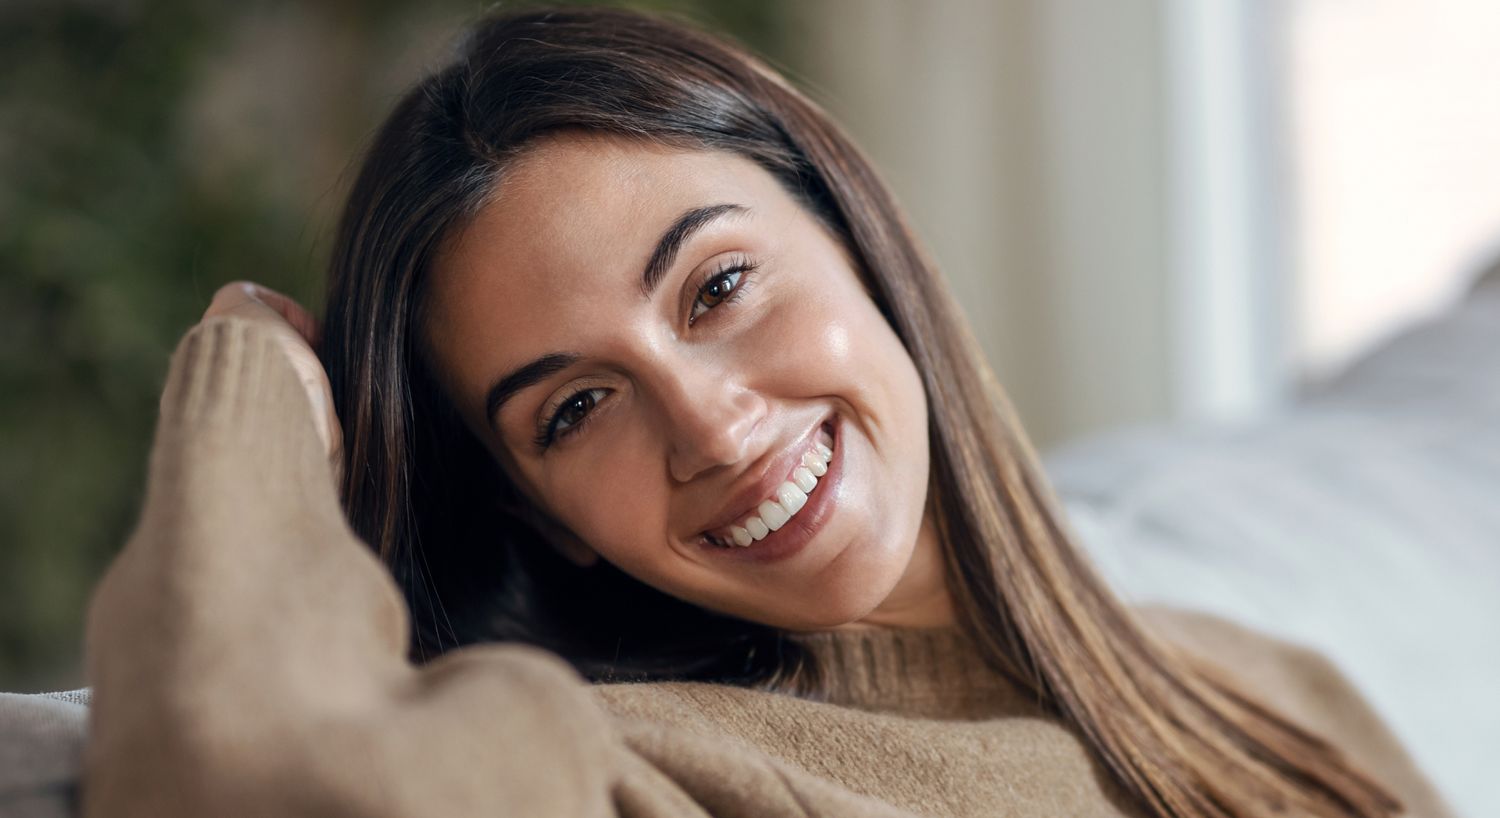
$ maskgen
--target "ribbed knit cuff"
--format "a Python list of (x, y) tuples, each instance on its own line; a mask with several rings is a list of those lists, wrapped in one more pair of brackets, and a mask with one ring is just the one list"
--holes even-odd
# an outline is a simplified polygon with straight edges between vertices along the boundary
[[(169, 376), (162, 399), (162, 419), (177, 424), (215, 426), (242, 423), (253, 415), (252, 404), (262, 404), (257, 409), (279, 415), (290, 410), (311, 416), (309, 403), (296, 381), (295, 372), (275, 336), (275, 330), (264, 322), (228, 316), (210, 318), (193, 328), (184, 336), (173, 356)], [(287, 375), (298, 389), (286, 395)], [(288, 399), (297, 396), (299, 405), (287, 406)]]
[(233, 316), (218, 316), (200, 323), (185, 335), (174, 354), (162, 398), (152, 462), (153, 475), (157, 480), (202, 479), (218, 474), (229, 476), (240, 490), (262, 480), (284, 490), (299, 485), (332, 489), (334, 477), (318, 432), (312, 402), (274, 325)]

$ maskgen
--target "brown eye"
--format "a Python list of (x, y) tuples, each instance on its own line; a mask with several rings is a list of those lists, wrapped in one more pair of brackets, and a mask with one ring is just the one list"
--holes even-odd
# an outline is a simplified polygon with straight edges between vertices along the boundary
[(551, 416), (542, 439), (546, 444), (559, 435), (564, 435), (579, 428), (581, 423), (585, 421), (598, 403), (600, 396), (608, 390), (599, 388), (581, 391), (565, 399)]
[(704, 289), (702, 296), (703, 303), (710, 307), (716, 306), (733, 290), (733, 285), (725, 275), (717, 278)]
[(592, 392), (585, 392), (571, 399), (559, 412), (559, 419), (562, 424), (570, 426), (577, 422), (592, 409), (596, 402)]
[(689, 321), (690, 324), (704, 313), (736, 298), (744, 275), (754, 269), (754, 265), (741, 264), (717, 273), (700, 287), (696, 295)]

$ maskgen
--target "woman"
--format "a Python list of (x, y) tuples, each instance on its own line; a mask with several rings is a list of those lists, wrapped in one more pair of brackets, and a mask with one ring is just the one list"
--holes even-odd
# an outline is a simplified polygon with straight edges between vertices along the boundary
[[(1334, 672), (1315, 658), (1208, 619), (1126, 611), (1074, 548), (1029, 449), (944, 287), (868, 162), (813, 104), (739, 49), (678, 25), (621, 11), (575, 9), (503, 15), (481, 23), (461, 57), (406, 95), (378, 135), (351, 194), (337, 244), (323, 329), (286, 299), (253, 287), (225, 288), (173, 359), (142, 524), (98, 591), (90, 615), (90, 671), (97, 690), (84, 803), (88, 814), (960, 815), (1379, 816), (1440, 813), (1441, 806), (1390, 737)], [(381, 571), (353, 535), (373, 547), (397, 582)]]

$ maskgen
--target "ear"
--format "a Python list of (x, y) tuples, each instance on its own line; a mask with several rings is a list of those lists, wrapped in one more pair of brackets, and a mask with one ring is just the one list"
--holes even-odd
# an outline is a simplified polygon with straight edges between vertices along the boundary
[(538, 533), (557, 551), (565, 558), (579, 567), (587, 568), (596, 564), (599, 559), (599, 554), (570, 530), (557, 522), (530, 503), (524, 502), (504, 508), (507, 512), (519, 518)]

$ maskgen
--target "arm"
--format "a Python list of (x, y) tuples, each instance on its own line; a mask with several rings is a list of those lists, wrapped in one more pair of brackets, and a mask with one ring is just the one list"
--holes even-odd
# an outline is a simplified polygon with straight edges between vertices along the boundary
[(87, 671), (95, 693), (85, 765), (85, 816), (394, 815), (610, 815), (612, 729), (578, 676), (555, 656), (519, 645), (462, 650), (418, 671), (405, 660), (406, 609), (390, 578), (344, 522), (307, 390), (270, 324), (233, 317), (208, 318), (185, 337), (174, 356), (166, 384), (141, 521), (92, 598), (86, 636)]

